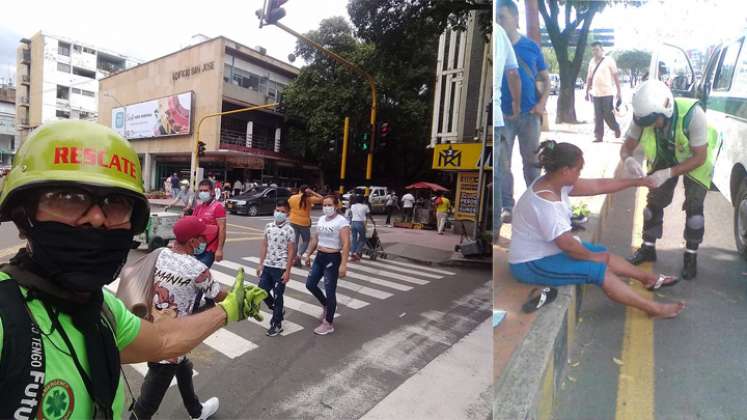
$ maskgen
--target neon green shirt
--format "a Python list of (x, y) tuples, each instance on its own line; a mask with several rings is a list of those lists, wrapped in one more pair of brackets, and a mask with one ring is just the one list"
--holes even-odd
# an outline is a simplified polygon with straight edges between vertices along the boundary
[[(80, 419), (92, 417), (93, 403), (78, 372), (58, 331), (47, 335), (53, 328), (47, 312), (39, 300), (34, 300), (26, 303), (42, 333), (42, 339), (45, 357), (45, 385), (40, 400), (44, 419)], [(104, 289), (104, 301), (111, 311), (116, 322), (115, 341), (120, 352), (133, 341), (140, 331), (140, 319), (126, 309), (124, 303)], [(70, 317), (63, 313), (59, 313), (59, 322), (67, 334), (85, 371), (90, 372), (83, 336), (73, 325)], [(115, 420), (121, 418), (124, 406), (124, 393), (123, 380), (121, 376), (112, 408)], [(2, 351), (3, 333), (2, 321), (0, 318), (0, 352)], [(27, 289), (20, 287), (23, 297), (27, 295)], [(0, 272), (0, 282), (4, 276)]]

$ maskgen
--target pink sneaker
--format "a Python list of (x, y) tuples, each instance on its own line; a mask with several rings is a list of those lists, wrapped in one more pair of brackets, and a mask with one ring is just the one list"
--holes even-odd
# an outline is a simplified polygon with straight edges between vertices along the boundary
[(327, 322), (325, 319), (320, 325), (320, 326), (315, 329), (314, 328), (314, 333), (320, 335), (326, 335), (334, 332), (334, 328), (332, 324)]

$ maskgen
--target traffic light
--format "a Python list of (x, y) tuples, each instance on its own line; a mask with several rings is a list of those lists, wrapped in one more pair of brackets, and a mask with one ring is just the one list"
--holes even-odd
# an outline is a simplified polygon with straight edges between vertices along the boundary
[(385, 139), (389, 133), (390, 131), (390, 126), (388, 122), (381, 122), (379, 126), (379, 135), (381, 139)]
[(336, 151), (336, 143), (337, 143), (335, 139), (332, 139), (328, 140), (328, 151), (332, 153)]
[(367, 151), (369, 147), (369, 136), (368, 132), (364, 132), (362, 136), (362, 140), (360, 145), (363, 152)]
[(206, 143), (199, 141), (198, 144), (198, 153), (197, 153), (199, 157), (205, 156), (206, 152)]
[(265, 0), (264, 6), (261, 10), (257, 10), (256, 13), (260, 20), (260, 28), (264, 25), (274, 24), (285, 16), (286, 12), (281, 6), (289, 0)]

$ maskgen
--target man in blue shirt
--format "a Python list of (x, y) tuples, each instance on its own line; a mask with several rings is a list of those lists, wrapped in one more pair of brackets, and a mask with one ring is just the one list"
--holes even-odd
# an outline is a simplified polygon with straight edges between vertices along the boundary
[[(521, 103), (519, 116), (515, 115), (512, 107), (511, 92), (503, 81), (501, 107), (504, 115), (510, 115), (514, 118), (506, 118), (504, 130), (505, 146), (503, 151), (507, 162), (502, 181), (502, 209), (501, 218), (504, 223), (511, 223), (511, 212), (514, 204), (513, 193), (513, 176), (511, 172), (511, 158), (514, 140), (518, 137), (523, 164), (523, 173), (527, 187), (541, 174), (536, 165), (535, 153), (539, 145), (541, 120), (549, 94), (549, 73), (540, 49), (536, 43), (518, 32), (519, 13), (516, 4), (511, 0), (500, 0), (497, 13), (497, 21), (506, 32), (516, 55), (521, 83)], [(536, 80), (542, 81), (543, 91), (537, 93)]]
[[(520, 115), (521, 82), (518, 72), (518, 65), (511, 43), (502, 27), (497, 24), (497, 20), (494, 15), (493, 32), (493, 52), (494, 56), (493, 63), (493, 106), (492, 110), (494, 131), (493, 136), (493, 179), (492, 183), (493, 193), (493, 211), (492, 215), (494, 240), (496, 244), (499, 237), (501, 225), (500, 213), (502, 200), (501, 185), (502, 173), (506, 164), (505, 154), (501, 153), (502, 149), (506, 147), (503, 133), (504, 121), (502, 109), (502, 99), (501, 95), (503, 76), (507, 76), (509, 90), (512, 96), (507, 100), (511, 103), (512, 115)], [(508, 116), (507, 118), (511, 119), (516, 117)]]

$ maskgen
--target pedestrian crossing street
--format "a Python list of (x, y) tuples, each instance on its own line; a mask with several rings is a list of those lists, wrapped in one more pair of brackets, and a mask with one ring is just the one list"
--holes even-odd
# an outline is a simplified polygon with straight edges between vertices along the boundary
[[(337, 310), (334, 318), (343, 317), (352, 311), (370, 307), (399, 293), (407, 293), (420, 286), (425, 286), (434, 281), (455, 276), (454, 272), (401, 261), (383, 260), (373, 261), (366, 259), (362, 261), (349, 263), (346, 279), (338, 279), (337, 290)], [(319, 323), (322, 313), (321, 306), (306, 288), (305, 283), (310, 269), (293, 267), (284, 295), (284, 305), (286, 312), (281, 336), (287, 336), (306, 330), (310, 333)], [(226, 358), (233, 359), (258, 349), (265, 340), (280, 339), (267, 337), (263, 334), (270, 327), (269, 322), (272, 315), (263, 304), (263, 322), (251, 319), (222, 328), (208, 337), (199, 347), (206, 346)], [(211, 271), (213, 279), (223, 285), (229, 287), (233, 285), (236, 271), (240, 268), (244, 268), (246, 281), (257, 284), (256, 270), (259, 264), (259, 257), (244, 257), (237, 261), (225, 260), (215, 263)], [(130, 366), (142, 376), (147, 372), (147, 364), (141, 363)], [(115, 294), (118, 284), (118, 279), (106, 287)], [(325, 289), (321, 280), (319, 287)]]

